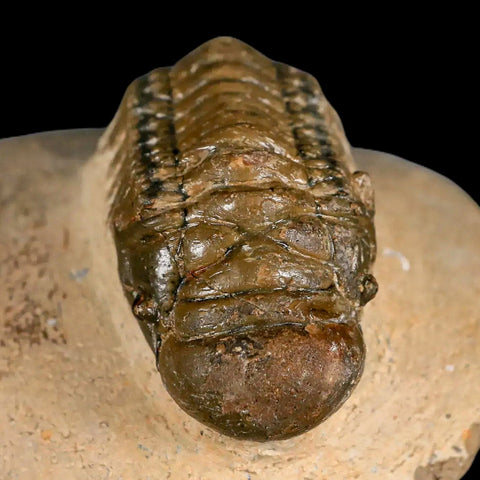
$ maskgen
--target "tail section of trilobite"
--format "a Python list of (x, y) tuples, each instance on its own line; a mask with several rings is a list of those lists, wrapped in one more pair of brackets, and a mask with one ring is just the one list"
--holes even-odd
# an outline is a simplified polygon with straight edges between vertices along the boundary
[[(158, 359), (160, 371), (171, 394), (186, 411), (225, 434), (260, 440), (285, 438), (311, 428), (341, 405), (356, 383), (363, 367), (364, 349), (358, 324), (360, 307), (376, 294), (376, 283), (370, 271), (375, 255), (373, 195), (368, 175), (356, 171), (339, 118), (325, 98), (316, 80), (306, 72), (272, 61), (236, 39), (219, 38), (206, 43), (170, 68), (159, 68), (131, 83), (115, 118), (102, 139), (103, 148), (114, 149), (111, 221), (115, 235), (121, 280), (135, 314)], [(267, 378), (277, 378), (277, 383), (254, 395)], [(293, 373), (282, 377), (278, 364), (283, 362)], [(324, 398), (316, 404), (312, 392), (324, 389)], [(296, 382), (294, 376), (306, 376), (308, 388)], [(296, 415), (296, 401), (304, 403), (301, 415)], [(298, 393), (285, 401), (285, 388)], [(314, 361), (322, 372), (310, 372)], [(230, 392), (217, 385), (229, 383)], [(305, 407), (313, 412), (306, 418)]]

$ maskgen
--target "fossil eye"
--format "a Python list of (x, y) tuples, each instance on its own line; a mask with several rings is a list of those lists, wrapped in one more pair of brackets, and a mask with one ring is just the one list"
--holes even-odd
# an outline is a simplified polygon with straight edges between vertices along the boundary
[(146, 298), (141, 294), (137, 294), (133, 302), (132, 307), (132, 311), (136, 317), (145, 322), (155, 322), (156, 320), (158, 304), (154, 300), (150, 298)]
[(360, 305), (364, 305), (374, 298), (378, 290), (378, 286), (377, 282), (375, 278), (372, 274), (364, 274), (361, 279), (359, 288), (360, 292)]

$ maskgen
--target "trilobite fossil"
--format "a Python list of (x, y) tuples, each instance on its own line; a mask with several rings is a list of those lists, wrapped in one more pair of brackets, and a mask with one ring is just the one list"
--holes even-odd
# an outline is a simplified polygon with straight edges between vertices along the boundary
[(217, 38), (204, 44), (170, 68), (159, 68), (131, 83), (115, 118), (102, 139), (103, 147), (114, 151), (113, 169), (115, 176), (110, 218), (117, 250), (120, 278), (133, 312), (154, 352), (165, 387), (180, 407), (193, 417), (225, 435), (259, 441), (285, 439), (311, 429), (343, 405), (361, 376), (366, 355), (359, 321), (362, 306), (376, 294), (377, 285), (370, 271), (375, 255), (373, 191), (367, 173), (355, 171), (351, 153), (338, 116), (326, 100), (316, 80), (308, 74), (284, 64), (272, 62), (246, 44), (231, 38)]

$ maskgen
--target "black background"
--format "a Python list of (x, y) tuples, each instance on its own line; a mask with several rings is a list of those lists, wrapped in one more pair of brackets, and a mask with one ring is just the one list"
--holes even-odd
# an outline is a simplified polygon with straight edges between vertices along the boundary
[(479, 121), (467, 117), (473, 109), (474, 90), (469, 88), (476, 56), (468, 26), (458, 19), (400, 16), (401, 12), (392, 12), (383, 19), (350, 25), (344, 24), (341, 16), (304, 23), (307, 18), (267, 22), (256, 19), (220, 28), (220, 21), (199, 21), (193, 29), (174, 19), (170, 25), (154, 16), (125, 18), (120, 22), (86, 20), (77, 25), (59, 22), (52, 26), (39, 23), (33, 27), (21, 27), (2, 42), (0, 89), (0, 138), (49, 130), (106, 126), (112, 118), (129, 83), (135, 78), (159, 66), (171, 65), (201, 43), (217, 35), (230, 35), (242, 39), (269, 57), (300, 68), (317, 77), (327, 97), (339, 114), (352, 145), (391, 153), (433, 169), (453, 180), (479, 202), (480, 192), (475, 169), (478, 155), (473, 143), (473, 124)]
[[(425, 13), (391, 5), (389, 11), (356, 12), (345, 6), (332, 13), (322, 9), (316, 13), (299, 2), (276, 7), (262, 16), (258, 12), (258, 5), (230, 4), (212, 10), (194, 11), (185, 3), (174, 13), (163, 8), (147, 11), (144, 6), (129, 4), (118, 17), (120, 7), (100, 18), (98, 9), (81, 11), (75, 3), (69, 11), (40, 12), (26, 11), (2, 19), (5, 27), (0, 34), (0, 138), (51, 130), (106, 126), (112, 118), (129, 83), (137, 77), (159, 66), (171, 65), (206, 40), (221, 35), (234, 36), (248, 43), (269, 57), (307, 71), (318, 79), (327, 97), (342, 119), (347, 135), (352, 145), (391, 153), (430, 168), (450, 178), (478, 202), (480, 198), (477, 167), (478, 159), (475, 130), (478, 126), (474, 68), (478, 60), (473, 27), (470, 23), (473, 13), (450, 6), (442, 12), (437, 4), (434, 10)], [(478, 478), (472, 470), (464, 479)]]

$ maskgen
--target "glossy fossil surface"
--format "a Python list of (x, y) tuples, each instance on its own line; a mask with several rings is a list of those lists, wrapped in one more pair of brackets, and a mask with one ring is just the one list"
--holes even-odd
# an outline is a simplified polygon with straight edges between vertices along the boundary
[(367, 173), (356, 172), (339, 119), (313, 77), (294, 68), (271, 61), (239, 41), (221, 37), (203, 45), (172, 67), (157, 69), (132, 83), (98, 148), (114, 151), (111, 220), (117, 247), (120, 276), (127, 298), (157, 358), (157, 365), (168, 391), (183, 409), (202, 422), (227, 435), (254, 440), (285, 439), (314, 427), (342, 405), (360, 378), (366, 352), (359, 324), (361, 307), (376, 294), (376, 282), (370, 271), (375, 254), (373, 194)]

